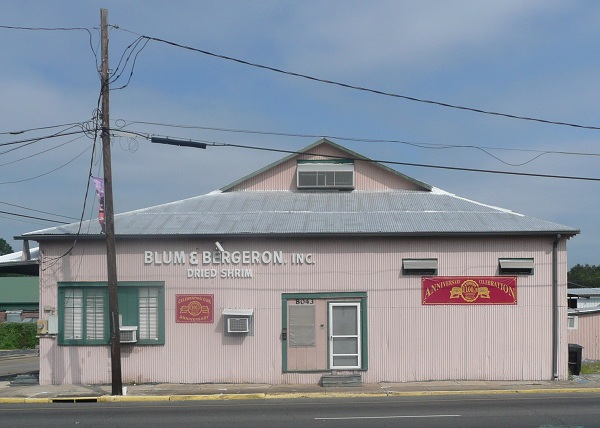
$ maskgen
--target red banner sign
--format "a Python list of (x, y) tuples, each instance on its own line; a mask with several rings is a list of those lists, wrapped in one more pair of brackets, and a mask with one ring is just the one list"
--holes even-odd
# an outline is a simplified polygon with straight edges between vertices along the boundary
[(214, 317), (214, 295), (200, 295), (178, 294), (176, 297), (176, 323), (213, 323)]
[(496, 304), (509, 305), (517, 303), (517, 277), (463, 277), (454, 276), (450, 277), (422, 277), (422, 305), (447, 304), (475, 304), (492, 305)]

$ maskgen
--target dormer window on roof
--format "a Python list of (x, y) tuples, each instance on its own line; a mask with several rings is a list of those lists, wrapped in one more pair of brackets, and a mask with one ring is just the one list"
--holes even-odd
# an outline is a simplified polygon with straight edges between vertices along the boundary
[(350, 190), (354, 189), (354, 160), (320, 160), (316, 161), (304, 160), (299, 160), (297, 166), (297, 189), (335, 189)]

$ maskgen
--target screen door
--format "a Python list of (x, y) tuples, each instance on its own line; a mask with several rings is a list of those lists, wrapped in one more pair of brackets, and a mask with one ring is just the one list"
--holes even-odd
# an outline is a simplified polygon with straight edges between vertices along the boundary
[(329, 302), (329, 361), (331, 369), (356, 369), (361, 368), (360, 306), (360, 302)]

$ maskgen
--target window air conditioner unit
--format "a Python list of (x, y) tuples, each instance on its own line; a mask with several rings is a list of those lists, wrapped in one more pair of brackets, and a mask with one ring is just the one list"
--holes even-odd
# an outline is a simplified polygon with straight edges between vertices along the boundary
[(120, 326), (119, 331), (120, 329), (120, 343), (136, 343), (137, 341), (137, 326)]
[(231, 317), (227, 319), (227, 333), (249, 333), (249, 317), (234, 318)]

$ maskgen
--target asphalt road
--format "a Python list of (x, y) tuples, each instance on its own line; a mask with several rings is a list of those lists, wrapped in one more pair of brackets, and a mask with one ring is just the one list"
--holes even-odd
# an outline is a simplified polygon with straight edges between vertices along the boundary
[(546, 427), (600, 427), (600, 394), (580, 394), (503, 395), (427, 397), (385, 397), (375, 398), (299, 400), (213, 401), (134, 403), (100, 403), (8, 404), (0, 405), (0, 418), (2, 426), (87, 427), (161, 427), (180, 426), (243, 427), (247, 428), (268, 427), (304, 428), (311, 427), (435, 427)]
[(0, 380), (10, 380), (17, 374), (23, 374), (39, 372), (39, 356), (35, 355), (27, 355), (25, 356), (20, 356), (17, 358), (0, 358)]

